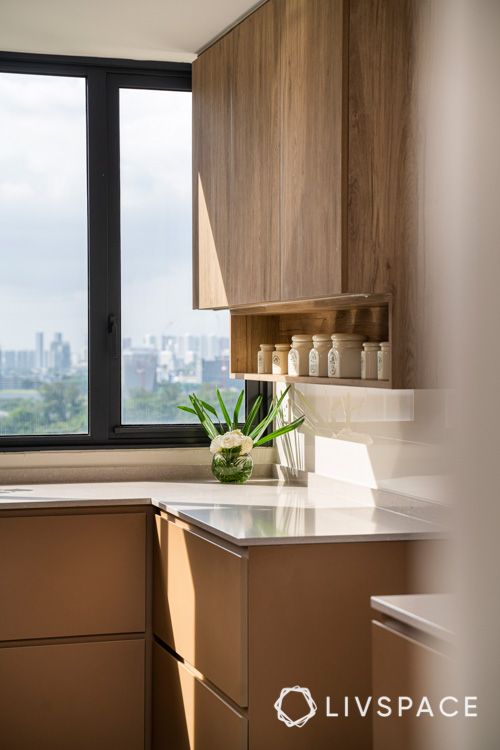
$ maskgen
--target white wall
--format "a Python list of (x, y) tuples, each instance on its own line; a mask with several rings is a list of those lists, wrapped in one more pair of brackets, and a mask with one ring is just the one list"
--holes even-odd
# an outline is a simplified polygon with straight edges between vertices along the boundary
[(290, 392), (289, 403), (284, 415), (286, 419), (305, 413), (306, 420), (301, 430), (285, 436), (277, 442), (280, 463), (298, 473), (304, 471), (373, 489), (380, 489), (437, 502), (445, 502), (448, 469), (447, 437), (451, 429), (450, 416), (453, 396), (451, 392), (441, 391), (387, 390), (374, 388), (306, 385), (294, 385)]

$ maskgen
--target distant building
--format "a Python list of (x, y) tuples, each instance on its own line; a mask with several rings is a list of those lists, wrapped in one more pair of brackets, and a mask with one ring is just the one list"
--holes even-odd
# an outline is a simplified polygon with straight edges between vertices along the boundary
[(213, 360), (202, 360), (202, 382), (220, 386), (221, 387), (229, 387), (233, 384), (229, 376), (229, 357), (218, 357)]
[(144, 335), (144, 343), (145, 347), (155, 349), (157, 349), (157, 339), (155, 335), (150, 333)]
[(71, 348), (69, 343), (64, 341), (63, 338), (62, 333), (56, 332), (53, 340), (50, 345), (48, 366), (50, 371), (59, 374), (63, 374), (68, 373), (71, 369)]
[(44, 332), (37, 332), (35, 335), (35, 367), (38, 371), (42, 371), (45, 367), (44, 339)]
[(125, 398), (129, 398), (133, 391), (137, 390), (149, 393), (154, 391), (156, 384), (156, 376), (158, 360), (157, 352), (147, 348), (141, 349), (128, 349), (123, 352), (123, 394)]

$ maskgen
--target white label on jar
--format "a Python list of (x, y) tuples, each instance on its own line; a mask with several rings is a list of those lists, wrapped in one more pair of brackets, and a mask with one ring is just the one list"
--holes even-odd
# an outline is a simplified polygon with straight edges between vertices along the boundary
[(272, 364), (275, 365), (279, 366), (281, 365), (280, 356), (278, 353), (273, 353), (272, 360)]
[(366, 352), (362, 350), (361, 355), (361, 378), (364, 379), (366, 378)]
[(309, 352), (309, 376), (318, 376), (319, 369), (318, 364), (319, 366), (319, 361), (318, 352), (314, 349)]
[(383, 355), (381, 351), (377, 352), (377, 366), (378, 378), (381, 379), (383, 374)]
[(337, 372), (337, 353), (335, 350), (331, 349), (328, 354), (328, 377), (335, 377)]
[(298, 352), (292, 348), (288, 355), (288, 369), (290, 375), (298, 375)]

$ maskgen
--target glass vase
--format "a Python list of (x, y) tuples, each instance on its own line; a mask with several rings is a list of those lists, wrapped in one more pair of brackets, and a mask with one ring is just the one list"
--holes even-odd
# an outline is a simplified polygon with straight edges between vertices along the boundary
[(241, 455), (239, 449), (236, 451), (229, 449), (220, 451), (213, 456), (212, 465), (212, 472), (214, 476), (219, 482), (226, 483), (235, 483), (242, 484), (248, 481), (251, 476), (253, 469), (253, 458), (248, 454)]

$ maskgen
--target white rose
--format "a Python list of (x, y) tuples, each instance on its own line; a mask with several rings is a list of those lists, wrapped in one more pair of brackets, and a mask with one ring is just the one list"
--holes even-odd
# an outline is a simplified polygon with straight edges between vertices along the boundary
[(218, 434), (218, 436), (214, 438), (211, 442), (210, 447), (210, 451), (213, 455), (214, 454), (220, 451), (221, 447), (222, 436)]
[(241, 452), (242, 454), (246, 454), (250, 453), (253, 447), (253, 443), (252, 439), (248, 436), (244, 436), (243, 439), (241, 447)]
[(240, 430), (235, 430), (225, 433), (222, 437), (221, 444), (221, 448), (226, 449), (232, 449), (241, 446), (243, 436)]

